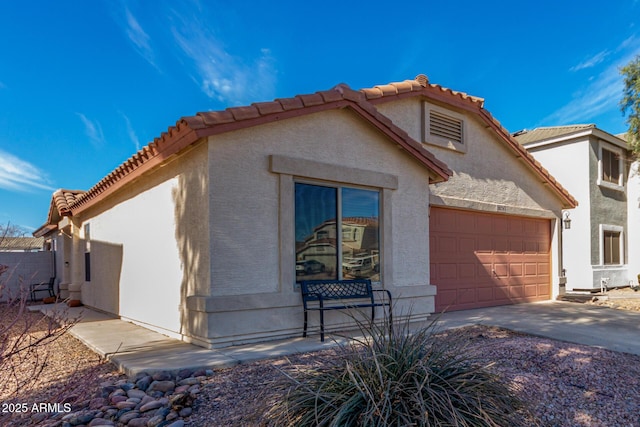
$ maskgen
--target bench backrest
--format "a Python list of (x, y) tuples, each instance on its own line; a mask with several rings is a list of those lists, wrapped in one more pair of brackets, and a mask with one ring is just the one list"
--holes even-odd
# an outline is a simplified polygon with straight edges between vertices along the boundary
[(372, 298), (372, 288), (370, 279), (355, 279), (353, 280), (316, 280), (302, 281), (300, 285), (303, 301), (318, 301), (321, 294), (323, 300), (349, 299), (362, 298)]

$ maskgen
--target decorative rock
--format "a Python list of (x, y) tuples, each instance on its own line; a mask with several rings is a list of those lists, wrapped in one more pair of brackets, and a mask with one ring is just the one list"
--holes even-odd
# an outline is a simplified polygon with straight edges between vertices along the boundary
[(184, 427), (185, 425), (184, 421), (182, 420), (178, 420), (168, 425), (167, 427)]
[(132, 389), (127, 392), (127, 396), (130, 398), (138, 398), (143, 399), (146, 395), (146, 393), (144, 391), (136, 389)]
[(121, 401), (123, 402), (119, 402), (114, 406), (119, 409), (132, 409), (136, 407), (138, 403), (126, 401)]
[(150, 417), (142, 417), (140, 418), (135, 418), (130, 420), (127, 425), (129, 427), (147, 427), (147, 423), (150, 419)]
[(191, 385), (184, 384), (186, 385), (181, 385), (175, 388), (174, 393), (179, 394), (187, 392), (190, 386)]
[(141, 412), (145, 412), (162, 407), (162, 402), (155, 400), (153, 401), (148, 403), (140, 407), (139, 409)]
[(175, 390), (175, 383), (174, 381), (166, 380), (161, 381), (157, 380), (152, 382), (149, 386), (146, 393), (150, 393), (154, 391), (160, 391), (164, 393)]
[(181, 386), (186, 385), (190, 385), (188, 386), (199, 384), (199, 381), (195, 378), (191, 377), (180, 380), (177, 384)]
[(179, 416), (177, 412), (175, 410), (171, 410), (169, 414), (166, 416), (166, 420), (169, 421), (175, 420)]
[(157, 372), (152, 375), (152, 379), (155, 381), (167, 381), (172, 379), (173, 377), (170, 372), (164, 371), (160, 372)]
[(134, 388), (135, 386), (135, 385), (129, 382), (126, 383), (121, 385), (120, 384), (120, 388), (125, 391), (128, 391)]
[(180, 417), (187, 417), (191, 415), (193, 410), (192, 409), (191, 407), (186, 407), (182, 409), (179, 412)]
[(141, 399), (140, 406), (144, 405), (155, 400), (153, 397), (146, 395)]
[(137, 411), (130, 411), (120, 416), (118, 420), (120, 423), (125, 424), (129, 423), (130, 421), (139, 417), (140, 413)]
[(110, 402), (114, 405), (116, 405), (121, 402), (127, 401), (128, 398), (125, 396), (119, 395), (115, 395), (110, 398)]
[(102, 418), (94, 418), (90, 423), (89, 421), (88, 427), (101, 426), (115, 426), (115, 424), (113, 421), (104, 419)]
[(146, 391), (151, 383), (153, 379), (149, 376), (145, 376), (136, 382), (136, 387), (141, 390)]
[(147, 423), (147, 427), (156, 427), (161, 423), (164, 421), (164, 417), (159, 415), (154, 415)]

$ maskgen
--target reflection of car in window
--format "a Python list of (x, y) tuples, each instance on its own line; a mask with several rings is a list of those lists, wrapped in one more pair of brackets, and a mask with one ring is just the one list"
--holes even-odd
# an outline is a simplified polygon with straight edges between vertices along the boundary
[(325, 271), (325, 265), (319, 261), (313, 260), (306, 260), (302, 261), (296, 261), (296, 275), (320, 273)]
[(374, 265), (373, 256), (367, 256), (369, 257), (350, 258), (346, 258), (342, 265), (344, 274), (349, 274), (353, 275), (358, 276), (371, 271), (374, 270)]

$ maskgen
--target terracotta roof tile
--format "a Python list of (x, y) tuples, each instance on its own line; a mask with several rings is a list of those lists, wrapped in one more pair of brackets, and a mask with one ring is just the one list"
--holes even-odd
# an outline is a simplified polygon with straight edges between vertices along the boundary
[(257, 103), (252, 104), (258, 111), (260, 115), (274, 114), (279, 113), (284, 111), (283, 105), (278, 102), (263, 102)]
[(320, 94), (316, 93), (312, 94), (304, 95), (300, 95), (296, 96), (301, 100), (305, 107), (307, 107), (319, 105), (326, 103), (325, 102), (323, 98)]
[(245, 120), (255, 118), (260, 116), (259, 110), (254, 106), (245, 106), (243, 107), (238, 107), (228, 108), (228, 111), (230, 111), (236, 121)]
[(293, 97), (295, 98), (285, 98), (277, 99), (276, 101), (280, 103), (282, 106), (284, 110), (289, 110), (300, 109), (304, 107), (302, 100), (297, 97)]
[(195, 128), (195, 122), (199, 120), (196, 119), (201, 119), (200, 127), (212, 126), (213, 125), (232, 122), (235, 120), (233, 114), (227, 110), (222, 111), (217, 111), (203, 112), (197, 113), (197, 117), (189, 117), (185, 118), (185, 119), (190, 127)]
[[(329, 90), (267, 102), (255, 103), (249, 106), (229, 108), (223, 111), (201, 112), (193, 116), (183, 118), (104, 178), (82, 196), (68, 202), (65, 208), (74, 212), (81, 210), (135, 178), (139, 174), (151, 169), (179, 151), (203, 137), (307, 113), (324, 109), (350, 107), (430, 169), (434, 180), (443, 180), (452, 174), (447, 166), (375, 108), (367, 99), (412, 95), (424, 91), (443, 91), (450, 96), (458, 93), (427, 84), (426, 76), (421, 80), (409, 80), (398, 83), (393, 83), (359, 91), (353, 90), (343, 83)], [(464, 95), (466, 102), (477, 103), (478, 98), (468, 97)]]

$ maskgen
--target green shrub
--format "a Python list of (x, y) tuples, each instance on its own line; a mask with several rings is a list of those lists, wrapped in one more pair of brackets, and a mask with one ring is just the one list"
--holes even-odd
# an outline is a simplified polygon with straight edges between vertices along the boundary
[(532, 419), (527, 414), (523, 404), (515, 396), (513, 391), (488, 370), (488, 366), (482, 366), (469, 357), (464, 344), (460, 339), (445, 338), (434, 335), (434, 324), (415, 332), (409, 332), (409, 322), (405, 321), (388, 332), (388, 325), (361, 326), (366, 338), (340, 347), (335, 362), (312, 371), (299, 372), (294, 375), (285, 374), (286, 378), (279, 386), (285, 396), (269, 411), (268, 416), (279, 426), (509, 426), (531, 425)]

